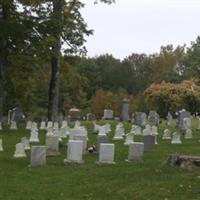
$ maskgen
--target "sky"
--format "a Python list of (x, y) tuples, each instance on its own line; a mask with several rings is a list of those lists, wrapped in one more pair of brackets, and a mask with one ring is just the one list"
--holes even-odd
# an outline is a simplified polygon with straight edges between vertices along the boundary
[(200, 35), (200, 0), (116, 0), (116, 3), (111, 5), (100, 3), (94, 5), (94, 0), (83, 0), (81, 1), (87, 5), (81, 10), (83, 17), (87, 23), (89, 28), (94, 30), (94, 34), (87, 38), (86, 46), (88, 51), (88, 56), (91, 57), (108, 53), (117, 58), (122, 59), (134, 53), (143, 53), (150, 54), (159, 52), (161, 46), (164, 46), (168, 44), (172, 44), (175, 46), (185, 44), (190, 47), (191, 41), (195, 41), (198, 35)]

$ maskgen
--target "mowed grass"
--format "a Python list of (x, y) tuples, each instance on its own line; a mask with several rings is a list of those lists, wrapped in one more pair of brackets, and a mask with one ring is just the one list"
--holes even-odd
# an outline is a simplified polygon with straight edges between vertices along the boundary
[[(95, 163), (98, 159), (98, 155), (88, 154), (84, 156), (85, 163), (80, 165), (73, 164), (67, 166), (63, 164), (63, 160), (66, 156), (66, 140), (63, 141), (63, 145), (60, 149), (61, 155), (57, 157), (47, 157), (47, 166), (32, 168), (28, 167), (30, 160), (30, 154), (27, 150), (27, 158), (21, 159), (17, 159), (13, 158), (16, 143), (20, 142), (20, 138), (24, 136), (29, 137), (30, 133), (22, 126), (16, 131), (11, 131), (5, 128), (0, 133), (3, 139), (4, 152), (0, 152), (0, 200), (77, 200), (81, 199), (94, 200), (148, 200), (169, 200), (173, 199), (182, 200), (200, 200), (200, 170), (188, 171), (170, 167), (163, 164), (169, 154), (177, 152), (196, 155), (200, 155), (200, 144), (198, 141), (200, 138), (200, 132), (196, 131), (197, 121), (193, 120), (193, 139), (189, 140), (182, 139), (183, 144), (179, 145), (171, 145), (169, 141), (164, 141), (161, 139), (165, 125), (164, 121), (159, 128), (159, 133), (158, 144), (153, 152), (144, 152), (144, 162), (125, 162), (128, 152), (128, 147), (123, 145), (124, 141), (113, 141), (112, 138), (116, 122), (110, 122), (112, 125), (112, 131), (110, 134), (110, 142), (115, 144), (115, 165), (98, 165)], [(93, 126), (91, 122), (82, 123), (88, 128), (89, 139), (88, 144), (95, 144), (96, 139), (96, 135), (92, 132)], [(45, 138), (45, 132), (40, 130), (40, 144), (44, 144)], [(125, 122), (126, 133), (130, 130), (131, 124)], [(137, 137), (136, 140), (141, 141), (142, 137)]]

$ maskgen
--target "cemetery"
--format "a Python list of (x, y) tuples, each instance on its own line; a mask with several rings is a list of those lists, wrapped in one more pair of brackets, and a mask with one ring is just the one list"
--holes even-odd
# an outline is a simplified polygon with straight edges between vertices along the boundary
[(199, 29), (197, 21), (200, 17), (200, 1), (181, 0), (167, 0), (163, 1), (151, 0), (14, 0), (0, 0), (0, 200), (188, 200), (200, 200), (200, 42)]

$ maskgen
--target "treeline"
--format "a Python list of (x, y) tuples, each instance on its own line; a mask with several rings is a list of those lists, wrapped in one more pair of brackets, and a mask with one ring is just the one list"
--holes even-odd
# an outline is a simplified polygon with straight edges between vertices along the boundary
[[(159, 53), (151, 55), (141, 54), (133, 54), (122, 60), (117, 59), (108, 54), (92, 58), (76, 56), (62, 56), (61, 63), (61, 67), (59, 108), (59, 112), (65, 115), (70, 108), (75, 107), (80, 108), (85, 115), (88, 112), (92, 112), (99, 116), (102, 114), (104, 108), (110, 108), (115, 110), (115, 114), (119, 116), (121, 112), (121, 105), (122, 99), (126, 97), (130, 99), (130, 114), (134, 111), (147, 111), (154, 108), (164, 115), (170, 109), (174, 111), (182, 107), (187, 107), (186, 104), (173, 100), (173, 104), (162, 102), (173, 92), (164, 88), (152, 87), (152, 84), (158, 84), (157, 86), (163, 86), (163, 81), (173, 83), (176, 89), (176, 84), (180, 83), (184, 80), (191, 80), (192, 84), (198, 85), (199, 81), (200, 59), (200, 38), (198, 37), (196, 41), (192, 43), (191, 47), (179, 46), (175, 48), (171, 45), (166, 46), (161, 48)], [(36, 115), (44, 115), (47, 113), (48, 95), (48, 87), (50, 76), (50, 66), (46, 63), (34, 67), (30, 61), (25, 65), (20, 65), (13, 67), (7, 82), (7, 95), (8, 99), (6, 109), (18, 103), (26, 112)], [(199, 110), (198, 98), (193, 101), (188, 99), (184, 100), (195, 105), (192, 111), (194, 112)], [(162, 90), (166, 93), (162, 101), (157, 97), (162, 96)], [(180, 96), (180, 91), (186, 92), (184, 89), (180, 89), (178, 96)], [(152, 100), (152, 94), (155, 94), (155, 100)]]

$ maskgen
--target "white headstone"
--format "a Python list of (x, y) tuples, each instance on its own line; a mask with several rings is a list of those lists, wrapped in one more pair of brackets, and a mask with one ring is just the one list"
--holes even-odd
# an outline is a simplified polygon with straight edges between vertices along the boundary
[(123, 137), (125, 134), (124, 128), (122, 123), (119, 123), (116, 127), (115, 134), (113, 138), (115, 140), (119, 140), (123, 139)]
[(45, 130), (46, 128), (46, 122), (45, 121), (41, 121), (40, 128), (40, 130)]
[(15, 145), (16, 149), (14, 155), (15, 158), (21, 158), (26, 157), (26, 154), (24, 148), (24, 144), (22, 143), (18, 143), (17, 145), (16, 143), (16, 147)]
[(78, 140), (69, 140), (68, 142), (67, 153), (67, 157), (68, 158), (64, 159), (64, 163), (83, 163), (82, 154), (83, 156), (83, 142)]
[(26, 130), (31, 130), (32, 125), (32, 121), (28, 120), (30, 121), (27, 121), (26, 128)]
[(183, 138), (188, 139), (192, 139), (193, 135), (192, 136), (192, 131), (189, 127), (188, 129), (186, 129), (185, 137)]
[(87, 150), (87, 136), (82, 134), (77, 134), (73, 136), (73, 140), (78, 140), (83, 142), (83, 154), (86, 154)]
[(172, 138), (171, 144), (181, 144), (182, 143), (181, 140), (181, 135), (179, 133), (175, 132), (174, 131)]
[(11, 121), (10, 130), (17, 130), (17, 125), (15, 121)]
[(3, 141), (0, 137), (0, 151), (3, 151)]
[(51, 127), (52, 129), (53, 127), (53, 122), (52, 121), (48, 121), (47, 124), (47, 129)]
[(100, 146), (99, 157), (99, 161), (98, 163), (112, 164), (116, 163), (114, 161), (114, 154), (115, 148), (114, 144), (106, 143), (101, 143)]
[(38, 131), (33, 129), (32, 131), (31, 129), (30, 137), (29, 141), (32, 142), (39, 142)]
[(2, 122), (0, 122), (0, 130), (2, 130)]
[(166, 129), (165, 128), (164, 133), (162, 137), (163, 140), (171, 139), (171, 134), (169, 129)]
[(30, 150), (30, 145), (29, 141), (26, 137), (22, 137), (21, 139), (21, 143), (25, 144), (24, 145), (24, 149), (26, 150)]
[(46, 136), (46, 142), (47, 152), (47, 156), (55, 156), (60, 154), (59, 151), (59, 137), (57, 136), (52, 135), (54, 136)]
[(126, 137), (124, 145), (128, 145), (134, 142), (134, 138), (133, 133), (129, 132), (131, 133), (126, 134)]
[(75, 128), (79, 128), (80, 126), (80, 121), (76, 120), (78, 121), (75, 121), (74, 129)]
[(129, 146), (128, 156), (128, 160), (126, 161), (139, 161), (143, 160), (144, 147), (144, 143), (134, 142), (135, 143), (131, 143)]
[(53, 136), (54, 135), (53, 128), (54, 127), (51, 127), (47, 128), (47, 131), (46, 136)]

